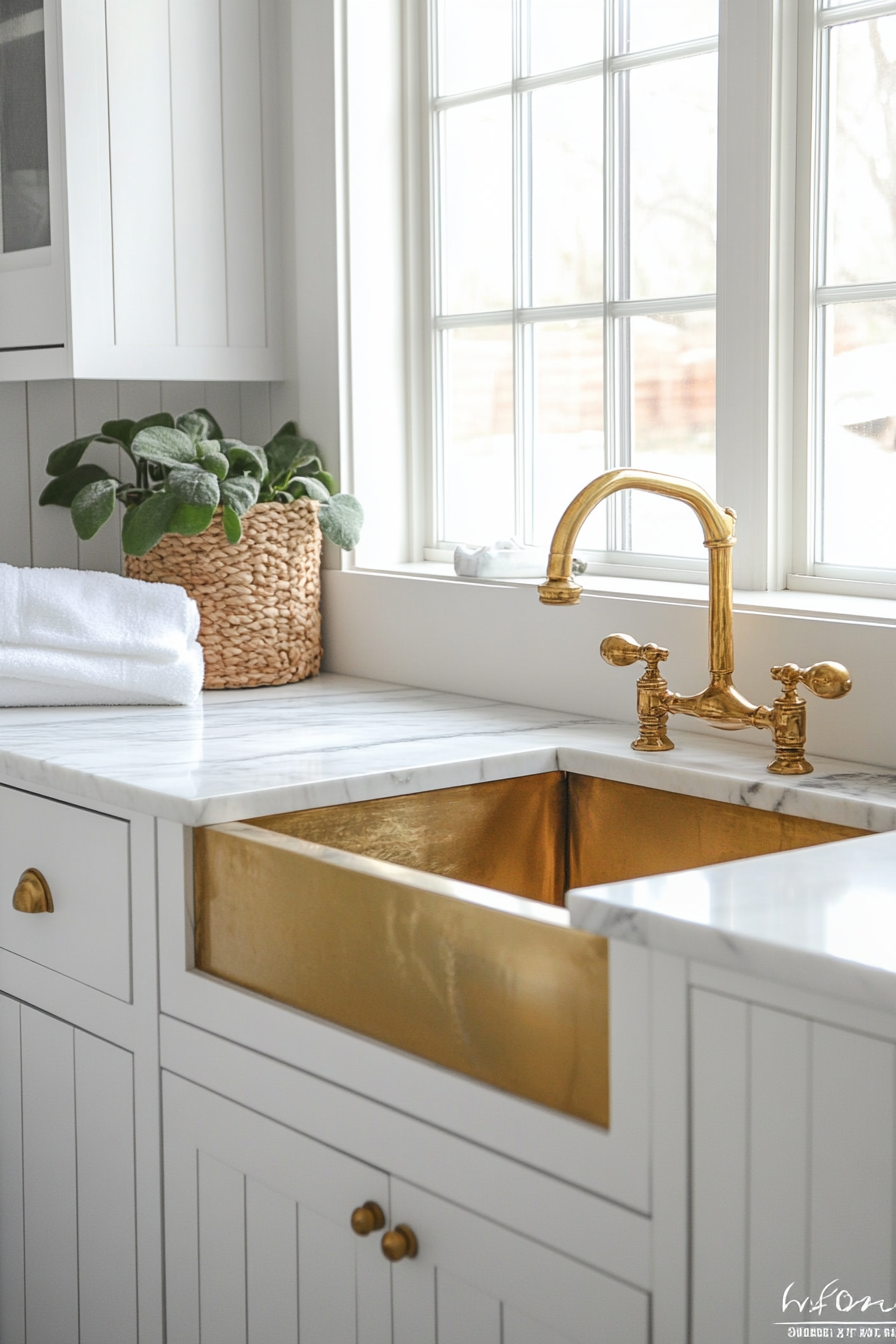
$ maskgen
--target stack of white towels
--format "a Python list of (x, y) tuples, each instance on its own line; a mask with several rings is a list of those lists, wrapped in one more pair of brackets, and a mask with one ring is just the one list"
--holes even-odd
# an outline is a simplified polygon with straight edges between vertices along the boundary
[(102, 572), (19, 568), (0, 563), (0, 706), (163, 704), (191, 705), (199, 698), (204, 676), (203, 653), (197, 641), (200, 619), (197, 605), (180, 586), (142, 582)]

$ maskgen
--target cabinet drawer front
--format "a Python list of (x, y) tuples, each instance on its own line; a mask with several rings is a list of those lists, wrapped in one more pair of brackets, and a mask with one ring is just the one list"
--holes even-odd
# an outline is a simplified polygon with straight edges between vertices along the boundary
[[(131, 997), (129, 845), (128, 822), (10, 788), (0, 788), (0, 947), (129, 1003)], [(52, 892), (53, 913), (29, 913), (13, 908), (13, 896), (23, 871), (37, 868)]]

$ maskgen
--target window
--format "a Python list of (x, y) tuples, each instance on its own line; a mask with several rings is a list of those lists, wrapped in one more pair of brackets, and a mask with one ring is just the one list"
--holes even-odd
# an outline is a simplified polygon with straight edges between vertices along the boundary
[[(743, 590), (798, 588), (892, 597), (896, 588), (896, 0), (347, 0), (346, 92), (348, 228), (346, 304), (354, 485), (370, 505), (360, 566), (450, 559), (454, 545), (511, 536), (544, 546), (573, 492), (606, 468), (629, 464), (694, 478), (739, 515), (734, 584)], [(595, 573), (701, 581), (706, 567), (698, 524), (680, 505), (638, 492), (609, 499), (590, 519), (577, 548)], [(406, 465), (407, 511), (394, 487)]]
[(896, 572), (896, 5), (832, 3), (816, 12), (814, 116), (814, 245), (810, 259), (814, 297), (810, 336), (812, 404), (808, 430), (811, 448), (809, 555), (810, 573), (831, 579), (884, 580)]
[[(610, 466), (634, 465), (694, 479), (715, 491), (715, 253), (718, 6), (715, 0), (621, 0), (603, 7), (598, 0), (430, 0), (433, 354), (436, 475), (435, 542), (438, 549), (511, 535), (543, 546), (576, 489)], [(701, 568), (702, 536), (693, 516), (667, 500), (626, 492), (595, 514), (582, 534), (580, 550), (590, 558)]]

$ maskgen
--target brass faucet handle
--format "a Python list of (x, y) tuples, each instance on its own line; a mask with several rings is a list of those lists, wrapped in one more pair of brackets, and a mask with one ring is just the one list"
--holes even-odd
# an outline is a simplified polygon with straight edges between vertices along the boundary
[(644, 661), (650, 668), (655, 670), (658, 663), (669, 658), (669, 651), (655, 644), (638, 645), (630, 636), (623, 634), (613, 634), (603, 640), (600, 647), (601, 656), (609, 664), (619, 667), (629, 666), (639, 661)]
[(784, 693), (795, 692), (797, 685), (801, 683), (807, 687), (812, 693), (821, 698), (836, 699), (845, 695), (852, 689), (852, 681), (848, 669), (841, 664), (832, 662), (819, 662), (805, 669), (791, 663), (771, 668), (771, 676), (782, 683)]

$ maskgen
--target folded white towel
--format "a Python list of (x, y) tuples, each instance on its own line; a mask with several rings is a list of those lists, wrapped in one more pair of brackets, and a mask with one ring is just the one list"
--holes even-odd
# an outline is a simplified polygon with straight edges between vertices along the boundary
[(152, 660), (163, 663), (180, 659), (195, 642), (199, 631), (199, 612), (196, 604), (179, 585), (142, 582), (107, 573), (61, 569), (19, 568), (0, 563), (0, 644)]
[(201, 647), (194, 640), (178, 658), (167, 661), (16, 646), (0, 647), (0, 704), (4, 707), (90, 704), (113, 705), (134, 704), (193, 705), (199, 697), (204, 679), (204, 660)]

